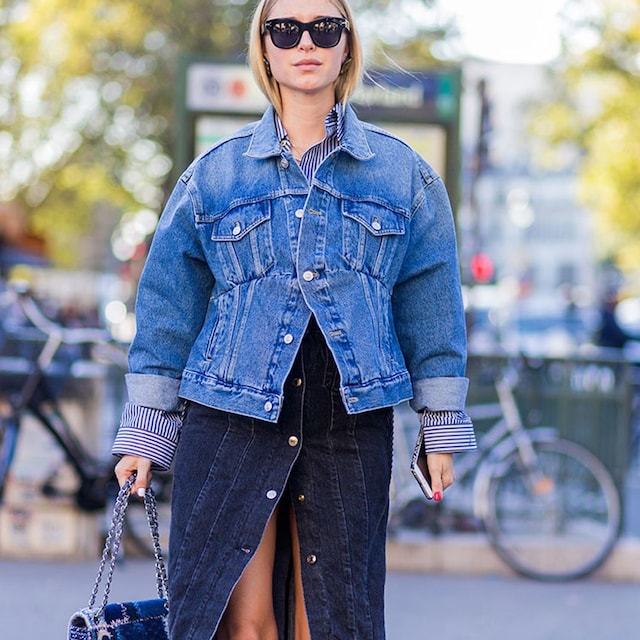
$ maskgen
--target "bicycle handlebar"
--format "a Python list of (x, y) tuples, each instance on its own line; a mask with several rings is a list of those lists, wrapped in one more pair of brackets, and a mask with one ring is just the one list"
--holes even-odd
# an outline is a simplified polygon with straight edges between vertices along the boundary
[(18, 294), (17, 300), (20, 307), (29, 321), (38, 329), (48, 336), (57, 336), (63, 344), (84, 344), (108, 342), (111, 339), (108, 332), (104, 329), (99, 328), (77, 327), (65, 327), (47, 317), (40, 309), (34, 300), (29, 296), (22, 294)]
[(112, 345), (115, 346), (116, 342), (110, 334), (107, 329), (92, 327), (65, 327), (46, 316), (27, 289), (10, 284), (2, 293), (0, 302), (5, 303), (7, 299), (16, 304), (33, 327), (42, 333), (46, 338), (44, 347), (36, 359), (40, 370), (46, 369), (52, 361), (61, 345), (91, 345), (108, 347)]
[(31, 295), (25, 290), (21, 290), (14, 287), (10, 287), (5, 291), (12, 301), (16, 302), (29, 322), (46, 336), (54, 338), (62, 344), (74, 345), (111, 342), (112, 338), (106, 329), (91, 327), (65, 327), (46, 316)]

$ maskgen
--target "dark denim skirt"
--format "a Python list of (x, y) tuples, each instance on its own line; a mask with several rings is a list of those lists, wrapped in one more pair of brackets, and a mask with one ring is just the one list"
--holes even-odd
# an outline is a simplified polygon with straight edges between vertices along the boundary
[(294, 507), (299, 534), (304, 595), (312, 640), (381, 640), (385, 638), (384, 619), (385, 547), (392, 456), (393, 410), (389, 408), (348, 416), (340, 396), (338, 372), (322, 335), (312, 321), (286, 384), (285, 399), (279, 423), (270, 423), (194, 404), (188, 407), (175, 460), (173, 510), (169, 547), (170, 632), (172, 640), (212, 640), (232, 591), (259, 544), (268, 521), (277, 504), (282, 500), (274, 574), (274, 606), (281, 640), (291, 639), (293, 581), (288, 521), (289, 503)]

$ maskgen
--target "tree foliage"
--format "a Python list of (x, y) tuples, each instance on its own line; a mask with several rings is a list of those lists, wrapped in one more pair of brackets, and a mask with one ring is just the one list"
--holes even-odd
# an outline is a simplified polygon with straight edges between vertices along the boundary
[(571, 0), (564, 11), (568, 26), (565, 38), (562, 63), (556, 70), (556, 97), (539, 112), (533, 126), (535, 132), (553, 144), (556, 151), (569, 143), (580, 151), (580, 193), (585, 203), (597, 213), (599, 230), (598, 237), (603, 257), (614, 260), (626, 272), (640, 269), (640, 130), (640, 4), (635, 0)]
[[(199, 54), (233, 60), (245, 60), (245, 31), (256, 2), (244, 0), (81, 0), (4, 0), (0, 13), (0, 201), (17, 201), (28, 213), (31, 230), (46, 237), (54, 263), (73, 267), (78, 261), (77, 244), (95, 228), (97, 216), (110, 215), (110, 221), (100, 221), (101, 229), (116, 227), (122, 215), (138, 210), (159, 210), (165, 198), (173, 157), (178, 64), (181, 54)], [(438, 24), (418, 26), (411, 16), (432, 6), (435, 0), (357, 0), (351, 3), (359, 16), (367, 45), (377, 52), (386, 47), (401, 64), (424, 64), (424, 57), (430, 55), (431, 45), (442, 40), (447, 33)]]

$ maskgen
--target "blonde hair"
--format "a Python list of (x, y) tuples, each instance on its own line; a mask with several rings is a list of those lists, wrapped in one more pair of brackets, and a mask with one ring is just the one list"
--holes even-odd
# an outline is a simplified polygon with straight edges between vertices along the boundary
[[(262, 27), (271, 10), (278, 0), (260, 0), (254, 12), (249, 34), (249, 64), (255, 79), (259, 87), (274, 107), (279, 115), (282, 115), (282, 102), (279, 85), (271, 75), (265, 60)], [(335, 83), (336, 102), (346, 103), (361, 81), (363, 70), (363, 57), (360, 39), (353, 18), (353, 14), (346, 0), (329, 0), (349, 22), (351, 30), (347, 32), (349, 56), (343, 66), (342, 70)]]

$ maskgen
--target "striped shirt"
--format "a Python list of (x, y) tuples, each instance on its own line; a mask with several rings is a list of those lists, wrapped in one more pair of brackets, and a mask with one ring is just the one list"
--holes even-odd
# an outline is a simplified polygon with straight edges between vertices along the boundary
[[(115, 455), (129, 454), (148, 458), (161, 467), (166, 468), (170, 467), (182, 422), (182, 412), (160, 410), (127, 403), (123, 411), (121, 422), (112, 450)], [(424, 410), (420, 418), (426, 453), (463, 451), (475, 447), (475, 437), (473, 425), (469, 417), (462, 411), (435, 411)], [(325, 138), (308, 149), (297, 162), (310, 184), (319, 165), (334, 151), (340, 147), (344, 131), (344, 111), (342, 105), (338, 102), (325, 118)], [(292, 146), (288, 135), (279, 117), (275, 114), (275, 126), (283, 156), (292, 154)]]
[[(326, 135), (324, 139), (308, 149), (297, 162), (310, 183), (315, 172), (325, 158), (340, 146), (344, 132), (344, 111), (341, 103), (337, 103), (325, 118), (325, 129)], [(281, 147), (282, 153), (293, 153), (290, 139), (280, 119), (276, 113), (275, 118), (276, 131)]]

